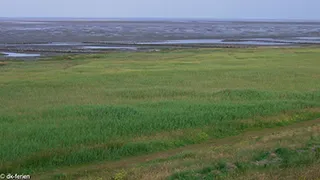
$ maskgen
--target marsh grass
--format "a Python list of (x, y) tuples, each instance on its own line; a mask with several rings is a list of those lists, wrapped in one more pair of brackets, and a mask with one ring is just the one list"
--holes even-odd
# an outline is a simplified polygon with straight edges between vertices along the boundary
[[(7, 62), (1, 62), (0, 60), (0, 67), (4, 66), (8, 64)], [(1, 56), (1, 55), (0, 54), (0, 56)]]
[[(203, 142), (213, 138), (220, 138), (236, 135), (248, 130), (283, 126), (301, 121), (319, 118), (320, 113), (307, 110), (320, 107), (319, 49), (240, 49), (232, 50), (210, 49), (196, 49), (194, 50), (180, 50), (146, 53), (112, 53), (93, 55), (56, 57), (35, 62), (14, 62), (0, 69), (0, 133), (0, 172), (37, 172), (60, 167), (105, 161), (114, 161), (127, 157), (145, 154)], [(285, 114), (283, 119), (269, 119), (265, 117), (275, 116)]]
[[(270, 151), (253, 151), (251, 159), (247, 161), (241, 161), (231, 162), (227, 159), (221, 159), (216, 162), (213, 162), (211, 166), (207, 166), (197, 170), (180, 172), (174, 174), (168, 178), (173, 180), (182, 179), (184, 180), (189, 179), (237, 179), (241, 176), (245, 175), (249, 173), (258, 172), (276, 172), (280, 169), (289, 169), (298, 168), (303, 169), (315, 165), (320, 166), (319, 146), (316, 146), (320, 143), (319, 136), (317, 136), (317, 141), (313, 140), (309, 140), (308, 144), (298, 148), (293, 148), (281, 147), (274, 149)], [(285, 179), (285, 176), (281, 177)]]
[[(318, 171), (320, 163), (317, 153), (319, 146), (319, 120), (315, 120), (310, 122), (304, 122), (297, 124), (288, 126), (249, 132), (242, 135), (214, 140), (207, 143), (182, 148), (169, 156), (164, 155), (168, 152), (161, 153), (146, 161), (141, 164), (137, 161), (134, 165), (126, 166), (118, 166), (129, 175), (125, 179), (131, 180), (132, 179), (194, 179), (256, 179), (315, 179), (320, 176)], [(97, 171), (87, 172), (81, 175), (75, 171), (66, 171), (68, 178), (77, 177), (72, 175), (80, 175), (80, 179), (85, 180), (94, 179), (100, 177), (111, 177), (105, 179), (112, 179), (120, 170), (112, 167), (106, 172), (107, 164), (105, 168), (101, 168)]]

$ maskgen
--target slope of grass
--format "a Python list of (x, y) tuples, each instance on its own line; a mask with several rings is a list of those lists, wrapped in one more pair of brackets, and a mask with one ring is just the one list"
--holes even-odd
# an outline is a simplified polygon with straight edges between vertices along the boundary
[(155, 154), (147, 157), (141, 156), (128, 161), (125, 160), (121, 163), (106, 163), (103, 165), (97, 165), (85, 166), (82, 168), (73, 168), (61, 170), (59, 174), (55, 172), (42, 177), (50, 178), (73, 179), (91, 180), (96, 179), (124, 179), (128, 180), (139, 179), (143, 180), (156, 179), (238, 179), (268, 179), (272, 180), (279, 179), (316, 179), (320, 175), (318, 170), (320, 166), (319, 155), (319, 138), (320, 128), (318, 119), (287, 126), (247, 132), (239, 136), (235, 136), (211, 141), (207, 143), (185, 147), (177, 150)]
[[(169, 179), (175, 180), (180, 179), (185, 180), (190, 179), (257, 179), (264, 177), (263, 179), (277, 179), (281, 178), (284, 179), (288, 178), (288, 174), (287, 176), (281, 175), (277, 177), (276, 173), (279, 173), (279, 169), (284, 170), (294, 171), (296, 169), (306, 169), (315, 166), (320, 167), (320, 136), (310, 136), (310, 138), (305, 145), (300, 145), (297, 147), (280, 147), (272, 149), (272, 148), (260, 150), (252, 150), (252, 156), (247, 157), (247, 159), (234, 162), (231, 162), (226, 159), (221, 159), (215, 162), (212, 162), (212, 165), (204, 167), (200, 169), (191, 171), (180, 172), (172, 175)], [(313, 178), (318, 178), (319, 172), (311, 172), (314, 174), (309, 174), (309, 176), (313, 176)], [(301, 179), (302, 177), (297, 177), (291, 176), (290, 180), (291, 179)], [(260, 174), (260, 178), (256, 175), (254, 175), (256, 173)], [(256, 178), (252, 178), (253, 174)]]
[[(308, 145), (297, 148), (299, 149), (289, 148), (277, 148), (270, 151), (252, 152), (256, 157), (251, 158), (246, 161), (229, 162), (226, 160), (222, 160), (212, 163), (212, 165), (204, 167), (198, 170), (181, 172), (172, 175), (169, 179), (175, 180), (179, 179), (183, 180), (194, 179), (239, 179), (239, 176), (244, 176), (249, 178), (248, 174), (253, 174), (253, 172), (268, 173), (274, 173), (282, 169), (292, 169), (297, 168), (304, 169), (314, 165), (320, 166), (320, 156), (319, 137), (315, 137), (318, 139), (312, 144), (308, 143)], [(284, 179), (286, 177), (281, 177)]]
[[(147, 53), (137, 52), (113, 53), (82, 56), (67, 56), (39, 61), (11, 62), (0, 68), (0, 133), (0, 172), (17, 172), (32, 173), (60, 167), (118, 159), (204, 142), (210, 139), (236, 135), (248, 130), (287, 125), (292, 123), (318, 118), (320, 114), (309, 109), (320, 107), (320, 63), (318, 59), (320, 50), (316, 49), (236, 49), (232, 50), (214, 49), (195, 49), (193, 50), (175, 50)], [(265, 117), (275, 116), (281, 114), (281, 119), (266, 120)]]

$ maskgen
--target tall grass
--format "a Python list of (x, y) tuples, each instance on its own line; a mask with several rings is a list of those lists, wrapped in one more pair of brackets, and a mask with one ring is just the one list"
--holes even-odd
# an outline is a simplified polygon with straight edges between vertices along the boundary
[[(303, 110), (320, 107), (320, 75), (318, 58), (320, 54), (319, 49), (252, 49), (238, 50), (202, 49), (198, 50), (184, 50), (149, 53), (112, 53), (101, 55), (62, 57), (35, 62), (12, 62), (0, 68), (0, 145), (0, 171), (12, 172), (17, 171), (32, 172), (53, 168), (106, 160), (117, 160), (125, 157), (149, 153), (202, 142), (212, 138), (219, 138), (238, 134), (244, 131), (251, 129), (279, 126), (320, 117), (319, 113)], [(275, 116), (283, 113), (288, 118), (275, 120), (265, 120), (264, 117)]]
[[(287, 178), (284, 176), (275, 176), (272, 178), (263, 175), (263, 172), (268, 172), (272, 174), (278, 173), (285, 170), (292, 170), (291, 174), (295, 170), (294, 168), (306, 169), (310, 166), (315, 165), (318, 167), (320, 163), (320, 150), (319, 146), (320, 140), (318, 135), (313, 140), (309, 140), (307, 144), (301, 147), (292, 148), (282, 147), (276, 148), (270, 151), (263, 151), (251, 150), (252, 156), (250, 160), (244, 161), (239, 160), (235, 162), (231, 162), (227, 160), (221, 159), (216, 162), (211, 162), (212, 165), (201, 168), (202, 169), (183, 171), (172, 175), (167, 179), (175, 180), (182, 179), (180, 180), (191, 179), (240, 179), (241, 176), (245, 176), (249, 177), (250, 173), (253, 174), (261, 174), (260, 177), (264, 177), (264, 179), (270, 179)], [(309, 173), (315, 173), (310, 171)], [(302, 173), (299, 175), (302, 176)], [(308, 174), (312, 176), (312, 174)]]

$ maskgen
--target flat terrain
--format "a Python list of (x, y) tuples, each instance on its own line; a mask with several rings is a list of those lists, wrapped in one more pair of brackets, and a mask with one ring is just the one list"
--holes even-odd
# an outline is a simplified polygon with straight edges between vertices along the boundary
[(39, 61), (5, 61), (0, 67), (0, 173), (19, 173), (30, 174), (36, 179), (150, 179), (150, 177), (157, 179), (234, 179), (238, 177), (258, 179), (280, 179), (304, 177), (310, 179), (319, 177), (319, 156), (320, 80), (320, 48), (251, 48), (249, 49), (209, 49), (163, 50), (159, 52), (113, 52), (97, 55), (65, 56), (43, 59)]
[(227, 46), (237, 47), (258, 46), (295, 46), (320, 45), (320, 22), (267, 22), (221, 21), (206, 19), (145, 19), (65, 19), (63, 18), (59, 19), (45, 18), (41, 19), (29, 18), (24, 19), (14, 18), (0, 18), (0, 52), (23, 53), (39, 54), (42, 56), (54, 56), (64, 54), (95, 53), (112, 50), (141, 51), (167, 48), (188, 47), (204, 47), (219, 48)]
[(178, 20), (173, 19), (157, 20), (129, 20), (121, 19), (117, 21), (109, 20), (88, 19), (80, 21), (76, 19), (56, 19), (52, 20), (48, 19), (23, 19), (10, 18), (6, 19), (0, 19), (0, 44), (5, 43), (36, 43), (59, 42), (87, 42), (116, 41), (129, 42), (169, 40), (190, 39), (209, 39), (216, 38), (220, 39), (231, 38), (265, 38), (306, 37), (319, 37), (320, 27), (320, 22), (254, 22), (232, 21), (198, 20), (194, 19)]

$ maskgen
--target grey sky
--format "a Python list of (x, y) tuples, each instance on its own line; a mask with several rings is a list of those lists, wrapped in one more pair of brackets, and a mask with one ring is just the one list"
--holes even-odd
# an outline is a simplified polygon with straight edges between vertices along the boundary
[(225, 18), (230, 19), (305, 19), (320, 20), (320, 0), (0, 0), (0, 17), (102, 17), (106, 18), (119, 17), (144, 17), (179, 18), (216, 18), (221, 19)]

